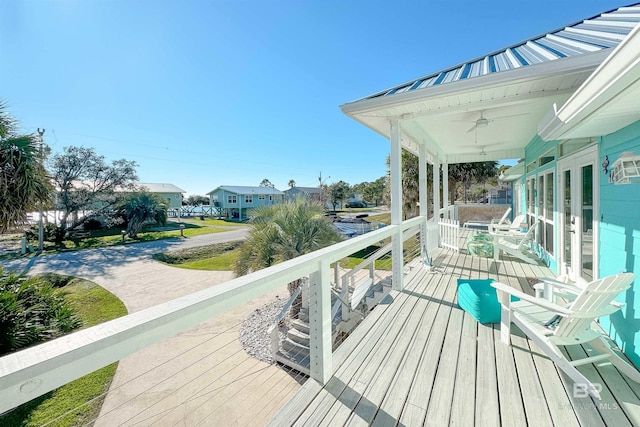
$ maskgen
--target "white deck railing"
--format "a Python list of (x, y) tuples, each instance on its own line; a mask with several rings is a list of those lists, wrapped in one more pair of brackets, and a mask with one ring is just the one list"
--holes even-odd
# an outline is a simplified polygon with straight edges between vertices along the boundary
[[(331, 351), (332, 347), (330, 282), (331, 264), (368, 246), (390, 237), (402, 238), (407, 230), (423, 225), (426, 220), (423, 216), (405, 221), (402, 225), (391, 225), (277, 265), (183, 297), (89, 328), (56, 339), (0, 358), (0, 414), (80, 377), (119, 360), (137, 351), (183, 331), (301, 277), (309, 276), (310, 290), (311, 377), (325, 383), (332, 375)], [(394, 265), (393, 269), (401, 272), (404, 265)]]
[(440, 241), (440, 245), (447, 248), (459, 251), (459, 221), (452, 219), (441, 218), (438, 223), (439, 227)]

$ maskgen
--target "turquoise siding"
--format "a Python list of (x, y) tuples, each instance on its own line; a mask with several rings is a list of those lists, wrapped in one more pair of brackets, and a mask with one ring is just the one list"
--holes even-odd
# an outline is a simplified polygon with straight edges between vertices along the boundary
[[(616, 185), (610, 183), (600, 167), (601, 178), (600, 183), (600, 238), (599, 245), (600, 277), (617, 273), (621, 271), (630, 271), (640, 275), (640, 184)], [(600, 319), (604, 328), (636, 365), (640, 367), (640, 295), (636, 295), (640, 290), (640, 278), (634, 284), (630, 290), (619, 296), (618, 300), (625, 303), (624, 307), (612, 316)], [(611, 165), (623, 151), (632, 151), (636, 154), (640, 153), (640, 121), (609, 135), (601, 138), (599, 158), (601, 163), (607, 155)]]

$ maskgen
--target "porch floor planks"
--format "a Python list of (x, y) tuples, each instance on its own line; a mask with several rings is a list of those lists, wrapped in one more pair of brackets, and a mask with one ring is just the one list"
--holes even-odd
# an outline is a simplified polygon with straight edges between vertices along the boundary
[[(303, 425), (311, 420), (322, 423), (325, 418), (333, 418), (341, 403), (352, 407), (356, 405), (358, 400), (358, 394), (347, 385), (353, 378), (358, 375), (368, 357), (378, 342), (388, 335), (390, 329), (393, 324), (398, 322), (398, 315), (402, 312), (401, 308), (405, 304), (412, 303), (411, 298), (393, 290), (388, 298), (393, 299), (393, 303), (380, 305), (376, 307), (368, 317), (372, 322), (367, 337), (367, 341), (364, 346), (357, 348), (343, 364), (337, 365), (340, 361), (337, 357), (335, 361), (338, 369), (325, 388), (320, 391), (314, 401), (296, 423), (296, 425)], [(426, 286), (428, 282), (423, 278), (427, 274), (425, 269), (421, 268), (412, 276), (408, 284), (414, 281)], [(347, 344), (346, 340), (336, 352), (337, 353)], [(396, 311), (392, 313), (385, 313), (386, 309)], [(359, 331), (360, 325), (352, 335)], [(336, 408), (331, 412), (332, 406)], [(351, 376), (347, 375), (351, 372)]]
[(405, 407), (399, 419), (399, 424), (406, 426), (422, 425), (425, 421), (429, 403), (433, 390), (433, 384), (441, 358), (441, 353), (446, 334), (449, 314), (454, 305), (453, 301), (457, 292), (455, 277), (461, 275), (465, 270), (465, 261), (469, 262), (466, 256), (451, 253), (451, 257), (457, 261), (449, 263), (446, 277), (447, 285), (446, 292), (442, 299), (442, 303), (428, 339), (426, 347), (415, 373), (414, 379), (409, 390)]
[(475, 410), (469, 410), (470, 403), (475, 401), (477, 356), (476, 349), (477, 345), (478, 323), (470, 314), (463, 312), (463, 320), (456, 373), (454, 387), (453, 397), (451, 406), (450, 425), (459, 426), (474, 426), (475, 420)]
[[(354, 397), (354, 401), (344, 402), (340, 399), (334, 406), (331, 420), (328, 416), (322, 424), (332, 425), (343, 424), (349, 421), (355, 425), (365, 419), (367, 425), (375, 416), (381, 397), (378, 402), (376, 397), (382, 393), (380, 389), (384, 387), (384, 378), (380, 381), (378, 390), (372, 389), (372, 384), (376, 384), (376, 380), (382, 376), (386, 377), (385, 371), (396, 371), (394, 354), (396, 339), (407, 335), (406, 327), (415, 311), (414, 309), (419, 299), (407, 292), (416, 290), (421, 293), (426, 291), (425, 283), (431, 283), (431, 279), (415, 286), (408, 285), (405, 291), (398, 293), (399, 297), (406, 296), (407, 304), (394, 323), (390, 327), (386, 328), (386, 332), (377, 343), (357, 370), (353, 376), (346, 378), (347, 389)], [(406, 348), (401, 345), (396, 349), (403, 355)], [(385, 369), (380, 368), (384, 365)]]
[(372, 425), (377, 426), (389, 425), (389, 419), (399, 419), (406, 402), (407, 396), (412, 383), (415, 379), (415, 372), (421, 360), (429, 338), (433, 332), (433, 328), (437, 325), (435, 320), (442, 305), (437, 302), (444, 298), (445, 293), (450, 285), (449, 280), (442, 275), (438, 275), (432, 279), (437, 281), (438, 288), (432, 293), (431, 299), (421, 298), (415, 310), (423, 313), (410, 346), (406, 352), (395, 376), (383, 400), (378, 413), (373, 421)]
[[(506, 257), (496, 271), (492, 260), (441, 249), (434, 258), (444, 274), (427, 274), (423, 268), (412, 269), (406, 277), (406, 291), (392, 293), (394, 301), (384, 307), (376, 308), (333, 354), (337, 373), (324, 389), (311, 379), (298, 393), (309, 393), (303, 398), (294, 397), (296, 403), (286, 406), (288, 413), (271, 425), (292, 425), (297, 419), (300, 425), (367, 425), (373, 412), (374, 425), (519, 425), (556, 425), (567, 426), (638, 425), (640, 402), (640, 385), (633, 384), (610, 365), (586, 365), (579, 368), (595, 381), (604, 383), (603, 400), (579, 399), (572, 396), (573, 384), (530, 340), (514, 335), (514, 347), (504, 346), (499, 340), (499, 324), (481, 325), (456, 306), (456, 279), (460, 277), (481, 278), (490, 277), (532, 294), (525, 277), (554, 277), (546, 267), (529, 265)], [(572, 353), (585, 351), (576, 346)], [(424, 328), (433, 315), (433, 324)], [(398, 416), (398, 409), (404, 400), (404, 404)]]
[[(580, 426), (579, 420), (573, 409), (569, 395), (571, 389), (567, 389), (567, 383), (561, 378), (559, 370), (553, 362), (531, 341), (527, 341), (536, 370), (547, 402), (547, 406), (554, 425), (566, 427)], [(564, 387), (557, 387), (558, 381), (566, 386)]]

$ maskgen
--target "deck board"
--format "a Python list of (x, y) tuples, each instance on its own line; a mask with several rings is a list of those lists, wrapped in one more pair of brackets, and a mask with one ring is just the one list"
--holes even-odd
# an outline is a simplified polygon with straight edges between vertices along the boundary
[[(492, 278), (528, 293), (533, 293), (527, 277), (554, 276), (546, 267), (530, 265), (505, 256), (497, 267), (493, 260), (442, 249), (437, 253), (434, 264), (440, 268), (441, 274), (429, 274), (423, 267), (408, 269), (403, 292), (391, 291), (389, 303), (377, 307), (334, 353), (335, 374), (324, 388), (310, 380), (272, 421), (270, 425), (368, 425), (385, 426), (454, 425), (467, 426), (558, 425), (565, 426), (640, 425), (640, 385), (633, 384), (610, 365), (585, 365), (579, 369), (589, 377), (604, 384), (602, 401), (572, 396), (573, 384), (557, 367), (514, 327), (512, 347), (500, 343), (499, 324), (481, 325), (457, 306), (457, 278)], [(579, 357), (583, 348), (568, 349), (572, 356)]]

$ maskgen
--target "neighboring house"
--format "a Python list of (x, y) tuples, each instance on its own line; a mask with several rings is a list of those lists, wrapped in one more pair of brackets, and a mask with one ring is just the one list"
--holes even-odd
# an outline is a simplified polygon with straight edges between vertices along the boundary
[(183, 194), (187, 192), (172, 184), (164, 183), (138, 183), (137, 186), (147, 192), (159, 195), (168, 202), (168, 209), (178, 209), (182, 207)]
[[(640, 272), (640, 93), (640, 4), (606, 12), (537, 37), (396, 86), (341, 106), (343, 113), (391, 140), (391, 168), (398, 167), (401, 149), (408, 150), (438, 168), (442, 165), (443, 206), (448, 207), (447, 177), (449, 164), (492, 160), (523, 159), (522, 163), (505, 173), (505, 181), (513, 183), (513, 214), (526, 214), (529, 224), (538, 223), (536, 238), (537, 250), (546, 264), (558, 274), (565, 274), (574, 280), (590, 280), (624, 271)], [(640, 311), (640, 279), (636, 281), (631, 290), (618, 297), (626, 306), (613, 317), (603, 316), (601, 324), (635, 363), (640, 367), (640, 331), (636, 314)], [(439, 206), (440, 176), (434, 178), (434, 198)]]
[(307, 200), (311, 200), (320, 201), (321, 191), (319, 187), (299, 187), (295, 186), (284, 191), (286, 201), (287, 200), (294, 200), (301, 197)]
[(206, 194), (210, 197), (210, 205), (219, 209), (220, 215), (232, 219), (244, 220), (248, 218), (250, 209), (262, 206), (281, 203), (284, 199), (284, 193), (274, 188), (268, 187), (234, 186), (223, 185)]

